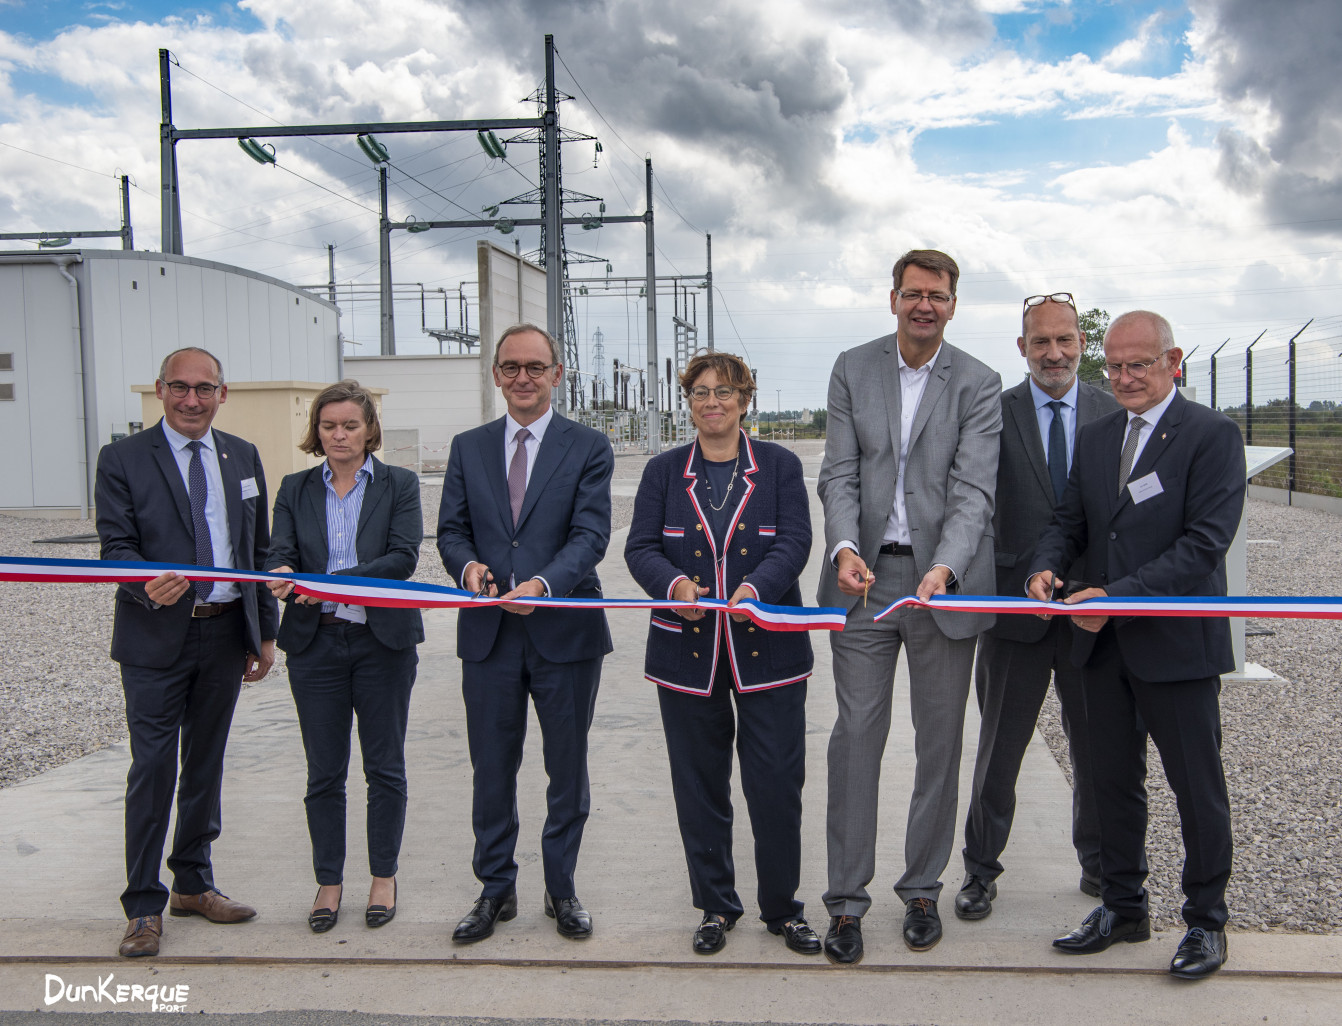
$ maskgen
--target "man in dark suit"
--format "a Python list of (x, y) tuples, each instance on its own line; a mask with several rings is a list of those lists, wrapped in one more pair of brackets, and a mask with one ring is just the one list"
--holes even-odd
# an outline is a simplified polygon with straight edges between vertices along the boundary
[[(1069, 744), (1073, 778), (1072, 837), (1082, 869), (1081, 890), (1099, 897), (1099, 838), (1086, 747), (1085, 710), (1079, 671), (1071, 665), (1072, 626), (1064, 619), (1046, 623), (1032, 616), (1002, 616), (979, 639), (975, 678), (981, 721), (973, 786), (965, 828), (965, 881), (954, 902), (957, 917), (974, 921), (990, 915), (1016, 805), (1016, 781), (1052, 676), (1061, 707), (1062, 722)], [(1018, 347), (1030, 370), (1026, 380), (1004, 391), (994, 519), (997, 594), (1020, 597), (1036, 543), (1066, 485), (1077, 428), (1120, 408), (1109, 392), (1078, 381), (1077, 372), (1086, 342), (1071, 293), (1057, 293), (1026, 298)]]
[[(463, 664), (463, 692), (473, 773), (474, 873), (484, 886), (480, 897), (452, 934), (457, 943), (475, 942), (491, 935), (496, 923), (516, 916), (517, 773), (522, 759), (529, 695), (542, 729), (548, 812), (541, 840), (545, 880), (544, 908), (562, 936), (579, 939), (591, 936), (592, 920), (577, 898), (573, 872), (589, 807), (587, 744), (602, 662), (613, 647), (603, 610), (542, 609), (508, 602), (501, 606), (462, 610), (458, 623), (458, 654)], [(508, 407), (505, 417), (454, 437), (444, 481), (437, 540), (446, 570), (466, 589), (508, 599), (544, 597), (599, 597), (602, 591), (595, 569), (610, 542), (613, 454), (606, 436), (553, 413), (550, 395), (564, 372), (558, 345), (544, 330), (527, 323), (507, 328), (496, 347), (493, 375)]]
[[(121, 898), (129, 923), (119, 950), (124, 957), (158, 954), (164, 903), (175, 916), (201, 915), (213, 922), (240, 922), (256, 916), (255, 910), (220, 894), (214, 883), (209, 847), (221, 831), (221, 789), (226, 741), (241, 682), (261, 680), (272, 666), (278, 607), (264, 584), (195, 582), (170, 571), (144, 584), (122, 584), (117, 587), (111, 657), (121, 664), (132, 757), (126, 792), (127, 887)], [(219, 361), (205, 350), (187, 347), (164, 359), (155, 387), (165, 412), (160, 424), (104, 447), (99, 454), (95, 495), (102, 559), (208, 565), (249, 570), (261, 567), (269, 542), (265, 478), (256, 448), (247, 441), (210, 428), (227, 391)], [(181, 763), (176, 828), (168, 864), (175, 877), (171, 893), (159, 882), (159, 870), (177, 776), (179, 734)]]
[[(1118, 617), (1071, 614), (1079, 632), (1073, 660), (1082, 668), (1094, 791), (1099, 815), (1103, 901), (1074, 932), (1053, 942), (1061, 950), (1074, 953), (1100, 952), (1116, 941), (1144, 941), (1150, 937), (1144, 849), (1147, 815), (1144, 756), (1148, 735), (1154, 741), (1178, 804), (1185, 852), (1183, 917), (1189, 928), (1169, 966), (1172, 976), (1199, 979), (1218, 970), (1225, 960), (1226, 886), (1231, 869), (1232, 843), (1229, 804), (1220, 753), (1219, 675), (1234, 668), (1229, 624), (1224, 617)], [(1027, 585), (1030, 597), (1047, 601), (1063, 583), (1063, 571), (1081, 556), (1083, 581), (1071, 580), (1071, 604), (1102, 596), (1225, 596), (1225, 555), (1240, 523), (1245, 495), (1245, 456), (1238, 428), (1222, 414), (1185, 400), (1173, 384), (1183, 356), (1164, 317), (1136, 310), (1114, 320), (1105, 337), (1106, 371), (1122, 410), (1083, 427), (1076, 441), (1076, 456), (1064, 497), (1038, 546)]]

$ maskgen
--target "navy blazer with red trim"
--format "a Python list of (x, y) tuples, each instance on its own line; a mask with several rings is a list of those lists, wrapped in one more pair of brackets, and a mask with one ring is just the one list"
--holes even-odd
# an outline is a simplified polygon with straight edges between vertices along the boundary
[[(741, 432), (741, 467), (733, 497), (739, 494), (723, 554), (719, 553), (705, 505), (703, 462), (697, 442), (667, 451), (649, 462), (641, 479), (625, 550), (627, 565), (636, 582), (653, 598), (668, 598), (678, 581), (688, 579), (709, 589), (708, 597), (728, 599), (743, 583), (752, 587), (763, 603), (796, 606), (803, 605), (798, 580), (811, 550), (809, 502), (798, 457), (780, 445), (751, 440)], [(687, 693), (710, 694), (720, 650), (719, 632), (726, 623), (731, 674), (739, 692), (750, 692), (795, 683), (811, 675), (813, 652), (806, 632), (769, 632), (750, 622), (738, 623), (722, 612), (691, 622), (668, 610), (654, 610), (651, 616), (645, 663), (645, 677), (660, 685)]]

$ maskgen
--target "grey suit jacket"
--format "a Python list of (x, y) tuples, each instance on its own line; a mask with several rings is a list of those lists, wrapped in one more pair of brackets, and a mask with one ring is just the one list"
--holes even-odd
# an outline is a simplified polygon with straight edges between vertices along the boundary
[[(1036, 544), (1052, 518), (1055, 502), (1029, 377), (1001, 394), (1002, 428), (993, 526), (996, 549), (996, 594), (1023, 597), (1027, 572), (1033, 560)], [(1040, 641), (1050, 624), (1034, 615), (1002, 615), (988, 633), (1002, 639), (1026, 642)], [(1111, 393), (1081, 382), (1077, 398), (1077, 434), (1082, 426), (1120, 408)], [(1071, 574), (1064, 571), (1064, 578), (1070, 580)]]
[[(918, 574), (942, 563), (954, 571), (960, 593), (987, 594), (994, 588), (992, 519), (1001, 425), (1000, 378), (994, 370), (948, 343), (943, 342), (917, 410), (908, 445), (905, 504)], [(826, 451), (817, 486), (825, 511), (826, 556), (842, 540), (853, 541), (866, 564), (874, 565), (894, 500), (901, 439), (901, 395), (896, 336), (891, 334), (839, 355), (830, 379)], [(992, 626), (994, 615), (933, 611), (934, 620), (945, 636), (962, 640)], [(839, 591), (833, 569), (823, 571), (818, 594), (820, 605), (851, 608), (858, 600)]]

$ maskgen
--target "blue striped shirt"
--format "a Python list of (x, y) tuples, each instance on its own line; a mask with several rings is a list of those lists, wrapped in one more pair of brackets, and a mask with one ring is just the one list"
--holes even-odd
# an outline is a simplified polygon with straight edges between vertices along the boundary
[[(333, 477), (329, 461), (322, 465), (322, 475), (326, 488), (326, 519), (328, 554), (326, 574), (358, 565), (356, 540), (363, 499), (367, 484), (374, 474), (371, 456), (367, 456), (363, 465), (356, 473), (355, 484), (343, 498), (337, 493), (332, 483)], [(323, 612), (335, 612), (338, 604), (334, 602), (324, 602), (321, 608)], [(347, 617), (358, 622), (366, 622), (366, 618), (362, 615)], [(345, 607), (352, 611), (363, 613), (362, 607)]]

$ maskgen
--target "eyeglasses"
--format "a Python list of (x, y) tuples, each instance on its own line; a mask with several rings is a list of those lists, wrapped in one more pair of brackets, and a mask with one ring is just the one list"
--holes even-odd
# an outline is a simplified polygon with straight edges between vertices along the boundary
[(207, 400), (213, 397), (219, 390), (220, 386), (210, 383), (192, 385), (179, 381), (163, 382), (165, 387), (172, 396), (178, 398), (185, 398), (190, 392), (194, 391), (197, 397), (202, 400)]
[(737, 387), (726, 385), (720, 385), (711, 389), (706, 386), (696, 386), (687, 390), (687, 394), (692, 400), (700, 402), (707, 400), (710, 394), (714, 395), (720, 401), (727, 401), (740, 391)]
[(548, 371), (558, 365), (554, 363), (547, 364), (533, 363), (523, 365), (512, 362), (501, 364), (495, 364), (496, 369), (506, 378), (515, 379), (523, 368), (531, 379), (539, 379)]
[(1072, 294), (1067, 292), (1059, 292), (1051, 294), (1030, 296), (1024, 300), (1024, 309), (1042, 305), (1046, 302), (1070, 305), (1075, 311), (1076, 307)]
[(1104, 372), (1109, 379), (1115, 381), (1119, 379), (1125, 368), (1130, 377), (1136, 380), (1141, 380), (1145, 378), (1150, 367), (1160, 362), (1163, 358), (1163, 353), (1162, 356), (1147, 362), (1105, 363)]
[(915, 305), (925, 299), (935, 306), (943, 306), (952, 302), (955, 297), (949, 293), (939, 292), (924, 293), (911, 291), (907, 292), (900, 289), (894, 289), (895, 293), (902, 299)]

